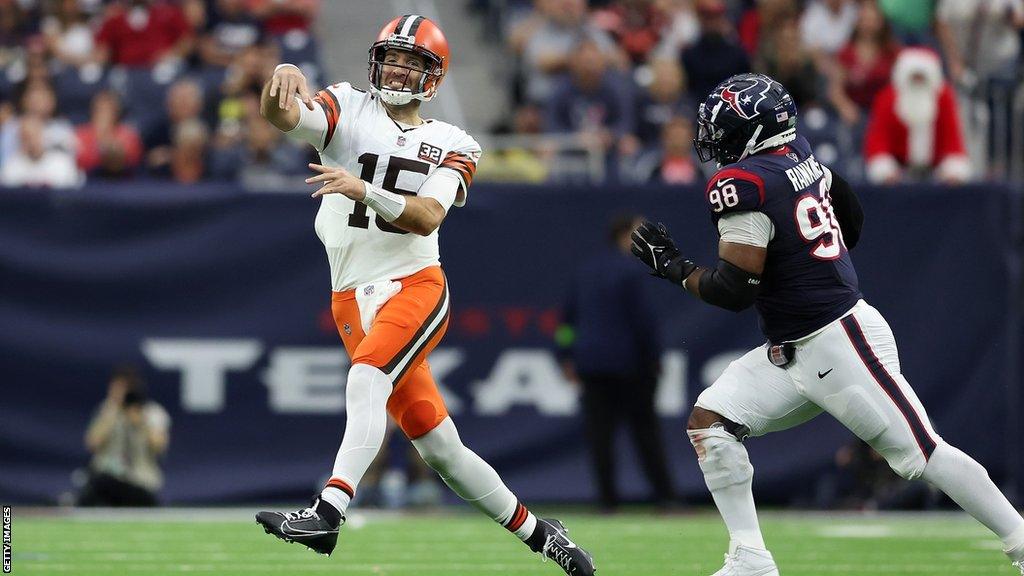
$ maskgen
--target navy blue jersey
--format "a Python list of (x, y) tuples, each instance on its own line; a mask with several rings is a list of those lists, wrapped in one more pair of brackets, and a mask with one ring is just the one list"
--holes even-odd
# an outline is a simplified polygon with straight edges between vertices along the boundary
[(721, 216), (732, 212), (757, 211), (768, 215), (774, 226), (774, 236), (768, 245), (760, 292), (755, 303), (761, 319), (761, 327), (769, 341), (778, 343), (806, 336), (841, 316), (861, 298), (856, 273), (843, 240), (841, 229), (832, 209), (829, 191), (832, 173), (815, 160), (805, 139), (799, 137), (779, 151), (756, 154), (720, 169), (707, 184), (706, 197), (716, 227)]

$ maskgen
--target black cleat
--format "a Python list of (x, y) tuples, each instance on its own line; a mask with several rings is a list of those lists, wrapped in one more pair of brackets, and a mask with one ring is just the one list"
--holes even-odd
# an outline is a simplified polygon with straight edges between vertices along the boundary
[(597, 571), (590, 553), (576, 545), (568, 536), (568, 531), (560, 520), (553, 519), (538, 519), (538, 528), (544, 530), (544, 543), (540, 553), (547, 559), (553, 560), (557, 564), (570, 576), (592, 576)]
[(255, 517), (257, 522), (264, 527), (265, 532), (288, 542), (297, 542), (306, 546), (316, 552), (329, 556), (336, 546), (340, 524), (344, 524), (344, 517), (338, 525), (333, 525), (316, 512), (316, 498), (311, 507), (293, 512), (284, 513), (265, 511), (258, 512)]

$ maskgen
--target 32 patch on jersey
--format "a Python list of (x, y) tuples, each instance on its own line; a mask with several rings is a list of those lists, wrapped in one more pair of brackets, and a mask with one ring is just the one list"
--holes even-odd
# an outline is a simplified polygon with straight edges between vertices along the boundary
[(419, 150), (418, 157), (423, 160), (436, 164), (440, 164), (442, 157), (442, 149), (427, 143), (422, 143)]

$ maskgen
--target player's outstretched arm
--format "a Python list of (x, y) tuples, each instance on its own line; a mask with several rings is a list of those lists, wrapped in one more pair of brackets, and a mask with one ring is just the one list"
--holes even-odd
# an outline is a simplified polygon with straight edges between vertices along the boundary
[(300, 111), (295, 104), (296, 95), (310, 111), (314, 109), (313, 99), (310, 94), (306, 78), (297, 66), (290, 64), (282, 64), (277, 67), (271, 78), (263, 87), (260, 100), (260, 112), (263, 117), (280, 130), (286, 132), (292, 130), (298, 125), (300, 118)]
[(663, 223), (656, 225), (645, 221), (632, 234), (632, 253), (652, 269), (654, 274), (684, 288), (707, 303), (733, 311), (741, 311), (753, 305), (760, 288), (760, 275), (763, 271), (766, 254), (766, 248), (728, 242), (719, 242), (719, 264), (713, 269), (700, 267), (680, 254)]

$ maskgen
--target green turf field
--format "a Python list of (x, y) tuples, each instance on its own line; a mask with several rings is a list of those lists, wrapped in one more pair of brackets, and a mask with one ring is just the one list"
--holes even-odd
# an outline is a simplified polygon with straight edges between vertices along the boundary
[[(563, 574), (552, 562), (544, 563), (506, 532), (479, 515), (469, 513), (407, 516), (380, 515), (357, 516), (343, 529), (339, 547), (330, 559), (266, 535), (244, 510), (173, 510), (120, 513), (94, 512), (62, 516), (47, 511), (21, 512), (15, 506), (13, 524), (13, 573), (80, 576), (202, 573), (223, 576), (318, 574), (353, 574), (411, 576), (505, 575), (512, 576)], [(970, 518), (960, 515), (862, 516), (785, 513), (762, 515), (766, 536), (784, 576), (941, 575), (1020, 576), (999, 551), (999, 542)], [(577, 542), (594, 553), (600, 575), (707, 576), (719, 568), (727, 537), (717, 517), (706, 513), (659, 517), (634, 513), (605, 517), (575, 513), (561, 515)]]

